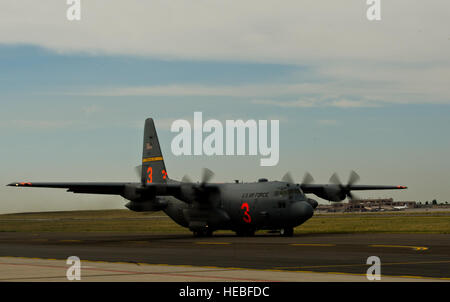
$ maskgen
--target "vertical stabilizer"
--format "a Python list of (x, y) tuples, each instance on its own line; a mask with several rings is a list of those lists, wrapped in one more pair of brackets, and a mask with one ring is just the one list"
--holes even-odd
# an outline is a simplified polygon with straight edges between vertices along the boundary
[(145, 122), (144, 135), (143, 146), (142, 169), (141, 180), (142, 184), (157, 183), (164, 183), (167, 181), (168, 177), (163, 158), (154, 122), (152, 118), (148, 118)]

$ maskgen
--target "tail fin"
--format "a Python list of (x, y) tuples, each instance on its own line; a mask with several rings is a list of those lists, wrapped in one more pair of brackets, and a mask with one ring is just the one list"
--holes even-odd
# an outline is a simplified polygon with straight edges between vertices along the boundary
[(153, 183), (166, 183), (168, 177), (161, 151), (159, 141), (157, 135), (156, 129), (152, 118), (148, 118), (145, 122), (144, 135), (143, 146), (142, 169), (141, 180), (142, 184)]

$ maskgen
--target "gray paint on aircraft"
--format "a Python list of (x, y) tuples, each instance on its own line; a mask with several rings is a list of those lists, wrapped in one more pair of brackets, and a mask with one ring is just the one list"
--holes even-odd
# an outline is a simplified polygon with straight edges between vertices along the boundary
[(193, 231), (195, 235), (211, 235), (214, 230), (233, 230), (239, 235), (253, 235), (256, 230), (281, 230), (282, 234), (289, 236), (293, 234), (293, 228), (300, 225), (312, 217), (318, 204), (315, 200), (309, 198), (304, 194), (313, 194), (331, 201), (339, 201), (352, 196), (351, 190), (360, 190), (407, 189), (403, 186), (388, 186), (358, 185), (354, 184), (360, 177), (352, 171), (348, 184), (341, 184), (336, 174), (331, 177), (331, 184), (312, 184), (313, 178), (307, 173), (302, 184), (295, 184), (288, 172), (281, 181), (270, 181), (264, 179), (251, 183), (209, 183), (214, 173), (205, 168), (201, 182), (195, 183), (184, 177), (182, 181), (171, 180), (166, 169), (153, 119), (149, 118), (145, 122), (142, 159), (142, 165), (140, 169), (141, 183), (122, 182), (112, 183), (101, 183), (83, 182), (75, 183), (32, 183), (28, 182), (12, 183), (8, 186), (28, 187), (63, 188), (70, 192), (79, 193), (120, 195), (129, 201), (125, 206), (134, 211), (163, 211), (178, 224)]

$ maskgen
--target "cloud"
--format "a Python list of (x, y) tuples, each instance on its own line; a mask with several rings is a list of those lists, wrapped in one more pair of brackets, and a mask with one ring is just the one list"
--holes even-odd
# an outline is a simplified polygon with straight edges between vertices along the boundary
[[(450, 25), (450, 1), (413, 2), (406, 0), (384, 1), (382, 7), (382, 21), (370, 23), (366, 18), (367, 4), (360, 0), (348, 0), (343, 5), (340, 1), (286, 0), (280, 6), (275, 0), (247, 0), (239, 2), (216, 0), (179, 1), (93, 0), (82, 2), (81, 21), (66, 21), (66, 1), (49, 0), (44, 3), (32, 0), (2, 0), (0, 4), (0, 43), (9, 44), (23, 43), (37, 45), (62, 53), (87, 53), (93, 55), (121, 55), (142, 56), (168, 60), (233, 61), (275, 63), (307, 66), (315, 74), (305, 82), (305, 75), (294, 75), (287, 84), (215, 85), (174, 83), (160, 86), (150, 85), (108, 88), (97, 87), (67, 94), (101, 96), (221, 96), (247, 98), (263, 103), (287, 107), (304, 107), (331, 106), (343, 108), (383, 106), (388, 103), (403, 104), (450, 104), (450, 93), (447, 82), (450, 77), (450, 44), (448, 29)], [(95, 113), (96, 108), (86, 108), (85, 114)]]
[(177, 1), (103, 0), (82, 1), (81, 21), (69, 22), (66, 18), (67, 5), (65, 1), (3, 0), (0, 5), (0, 43), (27, 43), (40, 45), (61, 52), (83, 51), (95, 54), (129, 54), (171, 59), (230, 60), (297, 64), (327, 62), (336, 60), (424, 62), (436, 59), (449, 62), (450, 45), (448, 35), (450, 3), (446, 1), (412, 2), (407, 0), (385, 1), (382, 8), (382, 21), (370, 23), (366, 18), (367, 4), (360, 0), (349, 0), (344, 4), (338, 1), (290, 0), (283, 1), (283, 6), (273, 0), (247, 0), (238, 2), (218, 0)]
[(269, 99), (263, 99), (253, 100), (252, 103), (255, 104), (264, 105), (268, 105), (280, 107), (304, 108), (307, 108), (318, 107), (320, 101), (316, 99), (308, 97), (309, 98), (305, 98), (294, 101), (280, 101)]
[(63, 93), (69, 95), (98, 96), (217, 96), (240, 97), (258, 97), (288, 95), (295, 95), (302, 92), (315, 91), (321, 86), (313, 83), (303, 83), (299, 84), (260, 84), (238, 85), (214, 85), (192, 84), (151, 85), (147, 86), (126, 86), (122, 87), (86, 89), (83, 91), (70, 91)]
[(4, 128), (21, 129), (58, 129), (81, 125), (84, 123), (79, 121), (63, 120), (12, 120), (10, 121), (4, 121), (0, 122), (0, 127)]
[(350, 108), (357, 108), (378, 107), (382, 105), (365, 100), (351, 100), (343, 98), (331, 99), (325, 99), (319, 96), (320, 97), (308, 97), (293, 101), (262, 100), (254, 100), (253, 102), (254, 104), (269, 105), (280, 107), (291, 108), (308, 108), (327, 107)]
[[(142, 96), (175, 97), (197, 96), (210, 97), (225, 97), (245, 99), (254, 104), (271, 105), (279, 107), (292, 108), (334, 107), (343, 108), (367, 108), (380, 107), (390, 104), (450, 104), (450, 90), (446, 89), (446, 84), (444, 80), (424, 79), (422, 83), (407, 79), (399, 75), (398, 79), (391, 78), (387, 83), (384, 78), (378, 79), (356, 80), (342, 76), (340, 79), (335, 79), (314, 83), (282, 84), (221, 85), (181, 84), (138, 86), (128, 86), (109, 88), (98, 87), (94, 89), (88, 88), (75, 91), (62, 92), (63, 95), (88, 96)], [(98, 111), (96, 107), (89, 109), (95, 112)]]
[(344, 99), (340, 99), (338, 100), (330, 101), (329, 106), (343, 108), (354, 108), (373, 107), (377, 107), (381, 106), (379, 104), (375, 104), (364, 100), (352, 100)]
[(311, 78), (305, 79), (303, 75), (292, 74), (284, 83), (269, 84), (265, 83), (222, 85), (177, 83), (165, 85), (122, 86), (86, 88), (80, 90), (61, 92), (66, 95), (99, 96), (199, 96), (242, 98), (251, 99), (252, 103), (290, 107), (308, 108), (323, 106), (328, 106), (344, 108), (359, 107), (379, 107), (388, 104), (450, 104), (450, 91), (448, 87), (448, 80), (450, 76), (450, 64), (417, 64), (401, 64), (362, 62), (334, 62), (326, 65), (319, 65), (312, 69), (313, 74)]

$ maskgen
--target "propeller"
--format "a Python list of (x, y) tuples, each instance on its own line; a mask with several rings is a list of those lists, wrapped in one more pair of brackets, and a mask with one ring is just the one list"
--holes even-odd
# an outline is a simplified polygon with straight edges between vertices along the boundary
[(282, 181), (285, 182), (293, 184), (294, 182), (293, 178), (290, 172), (288, 172), (282, 177)]
[[(203, 168), (202, 171), (201, 182), (201, 186), (203, 186), (209, 182), (214, 176), (215, 174), (211, 170), (207, 168)], [(181, 181), (184, 183), (193, 183), (193, 182), (190, 176), (186, 174), (187, 175), (184, 175)]]
[(204, 185), (210, 181), (214, 176), (215, 174), (211, 170), (207, 168), (203, 168), (202, 171), (202, 185)]
[(142, 165), (139, 165), (134, 168), (134, 169), (139, 181), (141, 181), (142, 173)]
[(215, 190), (210, 187), (206, 186), (209, 182), (215, 175), (211, 170), (207, 168), (203, 168), (202, 171), (201, 181), (200, 184), (194, 184), (192, 180), (188, 175), (184, 175), (182, 179), (182, 187), (188, 199), (208, 199), (210, 194)]
[(184, 175), (181, 181), (181, 182), (186, 183), (192, 183), (192, 181), (191, 179), (188, 175)]
[(348, 181), (346, 185), (343, 185), (337, 173), (333, 173), (333, 174), (330, 178), (330, 183), (334, 184), (339, 186), (339, 187), (342, 191), (350, 200), (359, 199), (354, 193), (351, 193), (352, 185), (359, 181), (360, 179), (359, 175), (354, 171), (352, 170), (350, 173)]
[[(310, 184), (314, 182), (314, 178), (312, 176), (309, 172), (306, 172), (304, 176), (301, 184)], [(295, 183), (295, 182), (290, 172), (288, 172), (282, 177), (282, 181), (284, 182), (293, 183), (291, 184)]]
[[(306, 185), (310, 184), (314, 182), (314, 178), (312, 176), (309, 172), (306, 172), (300, 185)], [(288, 172), (282, 177), (282, 181), (285, 182), (292, 184), (294, 184), (295, 183), (293, 178), (290, 172)], [(315, 200), (314, 199), (306, 198), (306, 202), (310, 204), (313, 209), (316, 209), (317, 205), (318, 207), (318, 202)], [(297, 186), (299, 186), (298, 183)]]
[(310, 184), (314, 182), (314, 178), (312, 176), (309, 172), (306, 172), (303, 178), (302, 183), (303, 184)]

